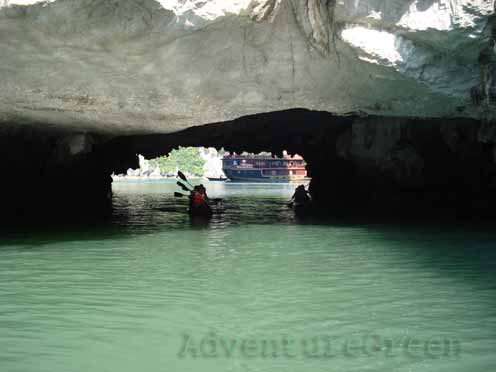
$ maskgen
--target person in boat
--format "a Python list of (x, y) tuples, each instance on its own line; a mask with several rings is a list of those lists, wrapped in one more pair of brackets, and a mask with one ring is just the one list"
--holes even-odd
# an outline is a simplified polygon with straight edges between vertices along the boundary
[(204, 199), (207, 203), (209, 203), (209, 199), (207, 194), (205, 186), (202, 184), (198, 185), (198, 188)]
[(309, 192), (306, 190), (304, 185), (299, 185), (296, 189), (293, 195), (291, 200), (294, 200), (295, 205), (301, 206), (303, 205), (307, 205), (311, 203), (311, 199), (309, 195)]
[(190, 211), (196, 211), (200, 212), (203, 211), (211, 214), (211, 209), (205, 187), (201, 184), (196, 186), (195, 185), (191, 192), (190, 197)]

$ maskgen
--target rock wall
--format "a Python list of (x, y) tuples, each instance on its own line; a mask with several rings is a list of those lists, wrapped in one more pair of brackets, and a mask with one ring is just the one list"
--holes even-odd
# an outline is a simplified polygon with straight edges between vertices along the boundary
[(7, 126), (2, 127), (0, 131), (0, 172), (2, 179), (0, 186), (0, 203), (2, 207), (1, 223), (33, 223), (40, 224), (54, 220), (65, 222), (72, 220), (77, 221), (84, 219), (102, 217), (111, 212), (111, 158), (105, 158), (95, 152), (95, 146), (104, 139), (84, 133), (39, 130), (31, 127)]
[(480, 80), (477, 85), (472, 88), (471, 92), (472, 104), (482, 106), (482, 119), (493, 118), (493, 109), (496, 98), (496, 18), (493, 10), (493, 14), (489, 17), (486, 28), (487, 40), (488, 38), (487, 45), (480, 51), (478, 60), (480, 67)]
[(437, 120), (399, 119), (370, 117), (357, 119), (353, 124), (338, 140), (337, 150), (339, 158), (350, 162), (353, 169), (352, 184), (348, 189), (350, 201), (355, 199), (357, 209), (364, 208), (385, 214), (398, 215), (428, 216), (440, 212), (459, 216), (490, 215), (495, 205), (496, 179), (496, 167), (493, 154), (493, 145), (481, 142), (479, 136), (483, 128), (481, 122), (462, 119)]

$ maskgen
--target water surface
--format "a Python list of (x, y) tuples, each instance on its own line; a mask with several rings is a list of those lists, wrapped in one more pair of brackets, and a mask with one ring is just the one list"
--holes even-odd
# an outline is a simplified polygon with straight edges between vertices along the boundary
[(109, 223), (5, 231), (0, 242), (0, 371), (276, 371), (488, 371), (496, 368), (496, 234), (489, 228), (433, 224), (407, 225), (297, 219), (285, 205), (292, 192), (292, 185), (207, 184), (210, 196), (224, 198), (223, 207), (210, 222), (191, 220), (185, 212), (186, 201), (171, 197), (176, 188), (172, 183), (155, 182), (149, 183), (118, 183), (114, 185), (114, 215)]

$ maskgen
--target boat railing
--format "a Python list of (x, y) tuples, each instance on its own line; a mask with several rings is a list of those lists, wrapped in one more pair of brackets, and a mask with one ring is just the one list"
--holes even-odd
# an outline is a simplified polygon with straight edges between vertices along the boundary
[(292, 156), (288, 155), (281, 157), (265, 155), (243, 155), (231, 154), (229, 155), (225, 155), (224, 154), (223, 159), (244, 159), (249, 160), (247, 159), (268, 160), (303, 160), (302, 156), (296, 155)]

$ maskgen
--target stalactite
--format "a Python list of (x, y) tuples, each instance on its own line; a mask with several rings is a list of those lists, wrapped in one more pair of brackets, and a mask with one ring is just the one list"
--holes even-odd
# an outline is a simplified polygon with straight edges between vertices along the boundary
[[(339, 61), (339, 56), (336, 44), (338, 33), (334, 13), (336, 4), (336, 0), (288, 0), (288, 3), (292, 10), (292, 13), (296, 19), (302, 31), (306, 36), (309, 42), (320, 52), (324, 55), (329, 55), (332, 46)], [(260, 22), (274, 19), (280, 10), (281, 0), (253, 0), (248, 7), (248, 12), (253, 20)]]

